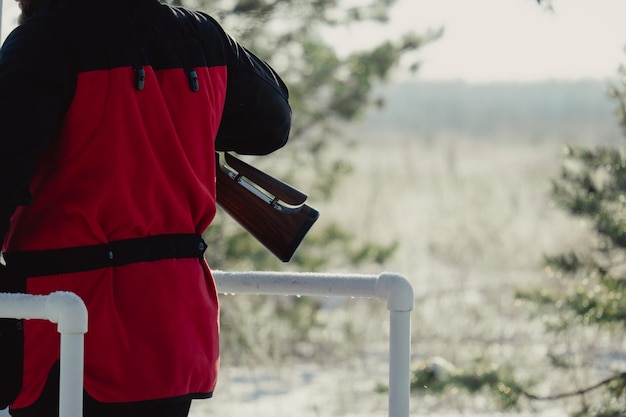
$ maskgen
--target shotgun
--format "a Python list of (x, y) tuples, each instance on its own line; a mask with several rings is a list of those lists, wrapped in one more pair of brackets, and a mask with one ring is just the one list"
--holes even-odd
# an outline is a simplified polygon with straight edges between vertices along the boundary
[(244, 162), (229, 153), (216, 152), (216, 175), (217, 203), (237, 222), (271, 252), (283, 262), (288, 262), (305, 236), (319, 216), (319, 212), (305, 203), (308, 196), (287, 184)]

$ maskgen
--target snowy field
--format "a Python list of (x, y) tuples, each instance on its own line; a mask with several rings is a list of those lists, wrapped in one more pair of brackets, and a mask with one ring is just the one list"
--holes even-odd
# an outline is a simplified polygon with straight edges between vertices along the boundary
[[(541, 284), (545, 279), (541, 264), (543, 254), (582, 243), (585, 237), (585, 226), (568, 218), (552, 206), (548, 196), (551, 178), (558, 172), (562, 145), (553, 143), (504, 143), (463, 140), (425, 143), (407, 138), (398, 137), (385, 141), (366, 142), (350, 153), (350, 159), (355, 166), (355, 174), (338, 194), (345, 197), (328, 206), (310, 202), (323, 213), (320, 220), (333, 219), (358, 232), (360, 238), (387, 242), (398, 240), (401, 245), (394, 259), (386, 265), (354, 272), (378, 273), (384, 270), (400, 273), (413, 283), (417, 301), (412, 317), (412, 353), (415, 363), (433, 357), (441, 357), (462, 367), (474, 358), (485, 356), (502, 363), (513, 363), (522, 370), (547, 379), (545, 357), (547, 347), (540, 324), (531, 321), (513, 299), (514, 289)], [(387, 396), (375, 392), (376, 383), (387, 382), (386, 332), (388, 316), (377, 300), (367, 300), (372, 305), (370, 313), (364, 314), (350, 302), (334, 307), (329, 314), (348, 315), (363, 332), (355, 353), (326, 364), (323, 357), (304, 363), (294, 362), (247, 366), (241, 363), (223, 363), (221, 377), (214, 398), (193, 404), (192, 416), (243, 415), (250, 417), (306, 417), (339, 416), (382, 417), (387, 415)], [(501, 413), (484, 394), (472, 397), (456, 391), (444, 396), (414, 394), (411, 400), (411, 416), (454, 417), (536, 416), (565, 417), (567, 404), (556, 402), (529, 404), (527, 409), (514, 413)]]

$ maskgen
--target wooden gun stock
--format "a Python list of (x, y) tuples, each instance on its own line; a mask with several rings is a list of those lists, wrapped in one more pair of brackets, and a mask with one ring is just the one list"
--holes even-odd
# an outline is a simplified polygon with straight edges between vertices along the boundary
[(319, 216), (318, 211), (305, 204), (307, 195), (229, 154), (216, 153), (217, 165), (216, 171), (217, 203), (248, 232), (283, 262), (288, 262), (305, 236)]

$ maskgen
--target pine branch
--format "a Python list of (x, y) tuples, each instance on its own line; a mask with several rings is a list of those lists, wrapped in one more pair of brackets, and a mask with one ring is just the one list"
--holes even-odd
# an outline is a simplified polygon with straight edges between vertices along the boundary
[(585, 388), (575, 391), (557, 394), (545, 396), (541, 396), (535, 395), (526, 391), (522, 390), (523, 395), (529, 399), (534, 400), (544, 401), (548, 401), (557, 400), (570, 397), (583, 395), (587, 393), (610, 383), (616, 380), (622, 379), (626, 379), (626, 372), (622, 372), (611, 377), (605, 379), (595, 384)]

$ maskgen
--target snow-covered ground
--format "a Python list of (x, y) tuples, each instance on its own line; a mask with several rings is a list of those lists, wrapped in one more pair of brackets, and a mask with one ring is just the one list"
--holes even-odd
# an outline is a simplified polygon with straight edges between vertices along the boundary
[[(374, 382), (381, 376), (363, 369), (357, 370), (350, 368), (330, 368), (319, 365), (299, 365), (278, 372), (268, 369), (229, 369), (224, 372), (221, 383), (212, 399), (193, 402), (190, 417), (208, 417), (229, 415), (253, 417), (388, 417), (387, 396), (373, 391)], [(410, 416), (449, 417), (566, 417), (565, 411), (555, 408), (549, 408), (541, 411), (506, 413), (492, 410), (486, 411), (477, 411), (468, 405), (445, 405), (445, 400), (418, 396), (413, 396), (411, 406)]]
[[(401, 244), (396, 257), (383, 269), (399, 273), (411, 280), (417, 294), (413, 316), (413, 354), (415, 361), (438, 355), (462, 365), (476, 357), (494, 357), (496, 361), (509, 362), (530, 373), (546, 368), (545, 357), (547, 343), (540, 325), (531, 321), (514, 301), (513, 294), (516, 288), (539, 285), (544, 282), (541, 263), (544, 254), (584, 241), (584, 227), (563, 215), (550, 204), (548, 194), (551, 177), (557, 174), (561, 156), (559, 143), (494, 143), (475, 141), (424, 143), (409, 138), (384, 141), (365, 143), (349, 153), (356, 175), (337, 194), (345, 197), (328, 207), (310, 202), (324, 214), (319, 220), (332, 219), (357, 232), (358, 237), (386, 242), (397, 239)], [(387, 364), (383, 360), (360, 367), (351, 361), (324, 365), (323, 359), (309, 363), (249, 368), (224, 363), (220, 380), (213, 399), (195, 402), (191, 416), (242, 415), (250, 417), (336, 417), (387, 417), (387, 396), (375, 392), (376, 383), (386, 381)], [(411, 398), (411, 416), (450, 417), (564, 417), (568, 414), (563, 403), (536, 403), (518, 412), (502, 413), (486, 398), (451, 393), (441, 396), (417, 394)], [(363, 343), (371, 343), (372, 333), (363, 336)], [(359, 314), (353, 314), (354, 322), (362, 320)], [(382, 271), (370, 268), (366, 273), (377, 273)], [(549, 392), (551, 386), (539, 386)], [(389, 317), (380, 316), (383, 324)]]

